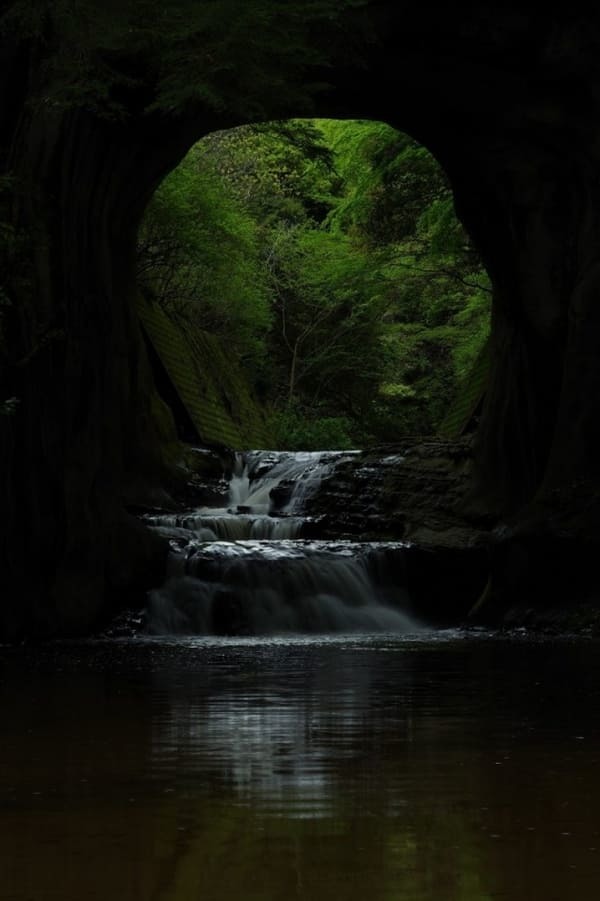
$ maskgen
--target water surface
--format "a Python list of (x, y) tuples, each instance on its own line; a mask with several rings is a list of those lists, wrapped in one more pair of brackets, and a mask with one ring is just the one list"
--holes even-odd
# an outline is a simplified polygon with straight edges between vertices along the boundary
[(0, 746), (0, 901), (121, 901), (272, 899), (358, 899), (555, 901), (598, 899), (600, 890), (600, 647), (593, 641), (501, 639), (482, 634), (440, 633), (433, 635), (279, 639), (140, 639), (0, 650), (1, 741)]

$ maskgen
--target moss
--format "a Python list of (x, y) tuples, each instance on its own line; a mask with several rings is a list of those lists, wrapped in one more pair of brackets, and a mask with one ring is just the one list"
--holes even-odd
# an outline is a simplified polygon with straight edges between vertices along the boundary
[(140, 296), (138, 310), (147, 333), (203, 444), (241, 449), (267, 446), (271, 443), (264, 417), (252, 396), (238, 362), (227, 355), (218, 338), (193, 326), (182, 314), (170, 316), (157, 304)]
[(490, 343), (488, 339), (481, 349), (470, 372), (443, 420), (437, 430), (440, 435), (449, 438), (456, 438), (463, 434), (469, 427), (480, 405), (486, 389), (488, 381), (490, 364)]

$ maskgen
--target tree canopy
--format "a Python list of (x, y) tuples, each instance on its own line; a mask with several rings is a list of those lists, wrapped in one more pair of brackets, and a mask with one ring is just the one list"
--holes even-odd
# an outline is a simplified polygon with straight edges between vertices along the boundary
[(307, 110), (312, 95), (321, 88), (320, 74), (334, 60), (355, 54), (363, 32), (353, 17), (365, 5), (364, 0), (287, 0), (283, 4), (264, 0), (168, 0), (56, 0), (13, 0), (0, 15), (0, 34), (31, 48), (37, 63), (31, 101), (56, 106), (92, 109), (97, 114), (120, 118), (139, 111), (173, 114), (192, 107), (228, 115), (247, 122), (290, 109)]
[(312, 446), (332, 442), (345, 446), (395, 439), (399, 434), (434, 432), (484, 342), (489, 329), (489, 290), (487, 277), (454, 213), (450, 189), (439, 165), (423, 147), (383, 123), (358, 121), (292, 120), (213, 133), (201, 141), (161, 186), (149, 209), (140, 237), (140, 277), (145, 289), (167, 307), (185, 307), (190, 320), (222, 337), (244, 365), (257, 393), (270, 412), (282, 444)]

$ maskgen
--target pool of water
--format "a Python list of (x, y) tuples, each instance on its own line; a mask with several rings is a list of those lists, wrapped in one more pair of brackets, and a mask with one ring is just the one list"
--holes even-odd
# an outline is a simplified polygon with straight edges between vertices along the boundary
[(500, 638), (483, 633), (444, 632), (418, 635), (285, 639), (141, 639), (54, 644), (36, 648), (0, 649), (0, 901), (127, 901), (269, 899), (424, 900), (586, 901), (600, 897), (600, 644), (580, 639), (534, 640), (525, 635)]

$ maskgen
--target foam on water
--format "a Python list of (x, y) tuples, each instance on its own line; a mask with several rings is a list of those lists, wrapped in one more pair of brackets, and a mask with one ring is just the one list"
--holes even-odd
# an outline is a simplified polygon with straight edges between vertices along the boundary
[[(170, 538), (172, 550), (167, 583), (150, 594), (147, 619), (150, 634), (192, 635), (264, 635), (382, 633), (403, 634), (419, 629), (408, 613), (408, 599), (402, 587), (405, 546), (400, 543), (369, 543), (306, 541), (298, 539), (305, 521), (302, 515), (306, 500), (317, 491), (322, 480), (342, 461), (359, 452), (309, 452), (301, 453), (256, 451), (236, 457), (229, 485), (229, 508), (221, 509), (204, 508), (186, 513), (150, 517), (154, 527)], [(282, 509), (274, 516), (272, 492), (285, 482), (288, 494)]]

